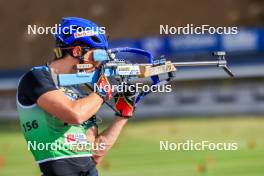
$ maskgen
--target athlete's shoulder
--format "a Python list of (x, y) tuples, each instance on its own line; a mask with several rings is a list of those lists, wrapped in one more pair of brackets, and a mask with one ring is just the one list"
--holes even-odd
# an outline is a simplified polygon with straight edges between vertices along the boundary
[(52, 76), (48, 67), (46, 66), (37, 66), (39, 67), (35, 67), (31, 68), (28, 72), (26, 72), (20, 80), (18, 87), (18, 99), (21, 104), (30, 105), (36, 103), (37, 99), (43, 94), (49, 91), (57, 89), (55, 84), (52, 78)]
[(28, 78), (40, 78), (44, 76), (44, 77), (47, 76), (51, 76), (49, 69), (47, 66), (36, 66), (38, 67), (33, 67), (26, 72), (24, 74), (20, 79), (19, 85), (20, 84), (25, 81), (28, 81), (27, 77)]
[(24, 75), (26, 76), (38, 78), (42, 79), (44, 77), (51, 77), (51, 74), (49, 68), (46, 66), (36, 66), (38, 67), (33, 67)]
[(52, 78), (52, 76), (48, 67), (46, 66), (37, 66), (32, 68), (22, 76), (21, 80), (20, 78), (19, 86), (27, 84), (26, 85), (38, 86), (41, 85), (45, 86), (46, 85), (50, 85), (55, 86), (54, 82)]

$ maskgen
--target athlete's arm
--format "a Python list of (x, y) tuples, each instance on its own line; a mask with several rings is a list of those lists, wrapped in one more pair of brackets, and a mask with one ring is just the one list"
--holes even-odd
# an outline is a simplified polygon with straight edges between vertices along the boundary
[(87, 120), (94, 115), (99, 109), (103, 102), (103, 100), (98, 94), (94, 93), (92, 93), (88, 96), (84, 98), (73, 101), (69, 100), (64, 94), (64, 93), (59, 90), (52, 90), (54, 91), (49, 91), (42, 95), (38, 98), (37, 103), (40, 107), (49, 113), (60, 119), (65, 122), (73, 124), (81, 124)]
[(97, 165), (98, 164), (102, 161), (102, 160), (105, 155), (111, 148), (114, 144), (119, 136), (123, 128), (129, 119), (121, 117), (116, 117), (116, 118), (110, 126), (105, 130), (101, 133), (95, 137), (94, 145), (102, 146), (104, 145), (105, 147), (103, 151), (100, 147), (94, 147), (96, 150), (93, 151), (93, 157)]
[(103, 102), (103, 100), (98, 94), (92, 93), (88, 96), (82, 99), (74, 101), (70, 100), (63, 92), (59, 90), (54, 83), (50, 73), (48, 70), (42, 67), (38, 69), (34, 69), (28, 72), (21, 80), (19, 84), (18, 91), (18, 100), (21, 105), (26, 106), (30, 106), (36, 104), (41, 108), (51, 114), (65, 122), (75, 124), (80, 124), (85, 121), (91, 117), (96, 113)]
[(105, 144), (105, 149), (103, 150), (98, 150), (98, 147), (96, 147), (97, 151), (93, 151), (93, 156), (97, 164), (100, 163), (105, 155), (114, 144), (115, 143), (123, 128), (127, 122), (128, 119), (132, 117), (134, 112), (135, 106), (135, 92), (125, 92), (121, 94), (117, 94), (114, 98), (115, 98), (115, 107), (119, 114), (113, 122), (111, 126), (101, 133), (95, 138), (95, 144), (99, 145), (100, 147), (100, 144)]

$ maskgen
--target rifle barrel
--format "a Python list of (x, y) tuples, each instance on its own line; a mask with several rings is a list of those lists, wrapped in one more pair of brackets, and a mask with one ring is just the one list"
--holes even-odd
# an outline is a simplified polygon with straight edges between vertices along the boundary
[(224, 60), (219, 60), (217, 61), (198, 61), (182, 62), (174, 62), (172, 63), (176, 66), (184, 66), (182, 67), (187, 66), (185, 67), (192, 66), (217, 66), (226, 65), (226, 61)]
[[(226, 60), (218, 60), (216, 61), (198, 61), (182, 62), (173, 62), (172, 64), (179, 67), (183, 67), (198, 66), (222, 66), (227, 64)], [(146, 66), (151, 65), (153, 64), (138, 64), (141, 65)]]

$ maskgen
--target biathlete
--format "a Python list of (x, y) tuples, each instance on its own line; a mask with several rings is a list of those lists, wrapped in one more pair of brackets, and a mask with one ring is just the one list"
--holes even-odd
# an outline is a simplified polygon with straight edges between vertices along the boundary
[[(106, 99), (107, 101), (113, 97), (112, 93), (101, 89), (91, 91), (88, 95), (84, 85), (60, 87), (57, 78), (57, 74), (68, 74), (77, 72), (76, 67), (77, 64), (89, 64), (92, 66), (84, 71), (91, 72), (99, 68), (101, 62), (95, 62), (95, 57), (102, 57), (101, 52), (105, 52), (108, 48), (108, 42), (105, 34), (89, 32), (80, 32), (79, 29), (94, 29), (99, 27), (91, 21), (80, 18), (71, 17), (63, 19), (60, 26), (65, 32), (55, 34), (56, 43), (55, 58), (51, 63), (44, 66), (34, 67), (24, 74), (20, 80), (17, 92), (17, 108), (19, 115), (21, 128), (30, 149), (44, 176), (98, 176), (96, 165), (101, 162), (105, 155), (116, 141), (120, 133), (127, 122), (133, 115), (134, 109), (134, 92), (128, 92), (120, 93), (114, 96), (115, 100), (115, 106), (118, 113), (111, 125), (99, 134), (95, 115)], [(104, 86), (109, 85), (109, 80), (102, 75), (98, 78), (97, 85)], [(84, 149), (80, 149), (79, 144), (85, 145)], [(91, 147), (98, 145), (102, 147)]]

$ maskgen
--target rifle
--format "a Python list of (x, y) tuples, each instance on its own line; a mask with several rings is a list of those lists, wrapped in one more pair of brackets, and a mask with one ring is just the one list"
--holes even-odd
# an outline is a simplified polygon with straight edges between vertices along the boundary
[[(223, 51), (213, 52), (212, 55), (218, 58), (217, 60), (209, 61), (211, 60), (203, 61), (177, 62), (172, 62), (162, 57), (156, 60), (155, 60), (150, 52), (136, 48), (123, 47), (119, 48), (115, 48), (107, 50), (106, 54), (109, 55), (102, 60), (97, 60), (103, 63), (101, 65), (100, 72), (98, 69), (91, 73), (87, 73), (82, 70), (90, 68), (90, 64), (78, 64), (76, 68), (78, 69), (77, 73), (73, 74), (62, 74), (58, 75), (58, 86), (69, 86), (81, 84), (91, 84), (96, 83), (100, 74), (103, 74), (108, 77), (113, 77), (119, 80), (126, 81), (137, 78), (145, 78), (150, 77), (152, 81), (152, 85), (156, 85), (165, 84), (172, 80), (177, 67), (185, 67), (208, 66), (216, 66), (222, 68), (230, 77), (234, 77), (234, 75), (231, 71), (227, 65), (227, 62), (225, 58), (226, 53)], [(142, 63), (134, 64), (129, 63), (124, 59), (119, 59), (115, 57), (117, 53), (123, 53), (121, 52), (133, 53), (142, 55), (146, 57), (146, 63)], [(146, 95), (151, 92), (140, 92), (136, 100), (136, 104), (140, 100)], [(159, 76), (162, 74), (167, 74), (168, 77), (164, 80), (161, 80)]]

